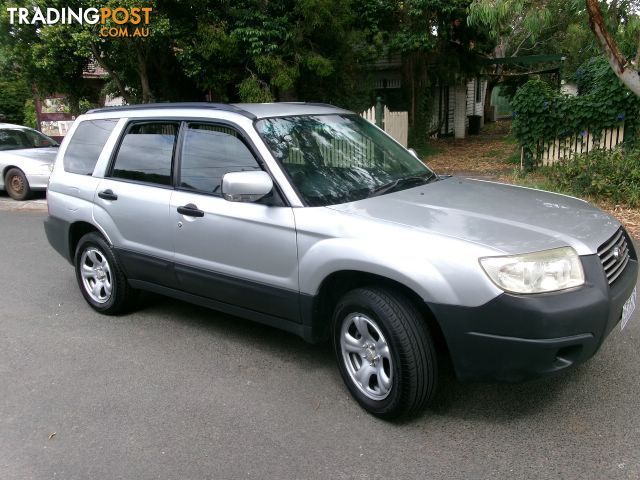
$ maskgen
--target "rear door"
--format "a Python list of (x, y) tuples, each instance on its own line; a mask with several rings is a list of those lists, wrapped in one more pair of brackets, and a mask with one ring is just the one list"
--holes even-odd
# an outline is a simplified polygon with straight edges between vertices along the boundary
[[(297, 250), (295, 225), (292, 209), (282, 203), (278, 194), (257, 203), (242, 203), (226, 201), (221, 195), (221, 178), (227, 172), (262, 169), (261, 163), (254, 154), (254, 150), (238, 130), (232, 126), (199, 122), (187, 122), (183, 127), (182, 141), (176, 187), (171, 203), (170, 211), (175, 241), (175, 270), (181, 289), (209, 298), (293, 321), (299, 320)], [(185, 208), (194, 210), (196, 216), (185, 212)]]
[(174, 156), (180, 123), (168, 121), (135, 121), (128, 125), (104, 178), (99, 184), (96, 192), (94, 212), (95, 219), (107, 232), (127, 272), (129, 278), (174, 286), (171, 264), (173, 257), (173, 230), (169, 212), (170, 201), (173, 190), (172, 184)]

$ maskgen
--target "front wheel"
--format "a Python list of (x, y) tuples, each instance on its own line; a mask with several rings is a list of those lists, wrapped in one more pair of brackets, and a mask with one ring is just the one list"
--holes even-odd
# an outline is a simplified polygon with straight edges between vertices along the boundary
[(337, 304), (333, 318), (333, 342), (341, 374), (350, 392), (362, 407), (374, 415), (388, 419), (417, 412), (429, 402), (435, 393), (437, 381), (437, 360), (432, 340), (425, 321), (412, 303), (402, 295), (387, 289), (373, 287), (356, 289), (346, 294)]
[(17, 168), (10, 168), (5, 177), (5, 188), (10, 197), (16, 200), (21, 201), (29, 199), (31, 197), (32, 193), (28, 180), (23, 171)]
[(135, 291), (130, 287), (123, 271), (107, 242), (98, 233), (88, 233), (81, 238), (76, 249), (75, 258), (76, 276), (82, 295), (92, 308), (101, 313), (110, 315), (124, 313), (130, 306), (135, 297)]

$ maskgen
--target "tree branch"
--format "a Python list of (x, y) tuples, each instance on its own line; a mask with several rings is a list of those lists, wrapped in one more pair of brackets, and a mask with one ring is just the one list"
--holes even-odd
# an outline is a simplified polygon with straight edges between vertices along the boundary
[(607, 28), (597, 0), (586, 0), (586, 6), (589, 16), (590, 27), (594, 34), (613, 71), (619, 78), (635, 95), (640, 96), (640, 76), (637, 69), (632, 66), (620, 51), (616, 42)]
[(523, 39), (519, 44), (518, 46), (512, 54), (511, 57), (516, 57), (518, 53), (526, 41), (531, 37), (532, 33), (530, 31)]
[(124, 99), (127, 104), (131, 104), (131, 96), (126, 90), (125, 86), (122, 80), (118, 74), (113, 70), (109, 66), (104, 60), (101, 56), (95, 44), (91, 41), (90, 47), (93, 55), (96, 61), (109, 75), (113, 79), (116, 84), (121, 95)]

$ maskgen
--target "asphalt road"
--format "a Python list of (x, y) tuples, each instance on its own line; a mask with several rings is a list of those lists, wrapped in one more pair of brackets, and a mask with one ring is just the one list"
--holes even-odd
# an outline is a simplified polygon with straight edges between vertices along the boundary
[(616, 329), (595, 358), (558, 378), (517, 385), (462, 385), (447, 375), (434, 405), (419, 417), (400, 423), (388, 423), (369, 416), (350, 398), (340, 378), (329, 345), (311, 346), (290, 334), (157, 296), (146, 296), (137, 312), (116, 318), (97, 315), (84, 302), (78, 290), (72, 267), (49, 248), (42, 229), (43, 212), (0, 211), (0, 478), (5, 479), (360, 479), (640, 479), (640, 320), (637, 313), (623, 333)]

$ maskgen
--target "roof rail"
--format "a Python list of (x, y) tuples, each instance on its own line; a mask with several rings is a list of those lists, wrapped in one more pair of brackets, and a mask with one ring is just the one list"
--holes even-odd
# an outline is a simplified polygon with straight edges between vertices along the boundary
[(339, 108), (343, 108), (341, 107), (337, 107), (336, 105), (328, 104), (330, 103), (314, 102), (300, 102), (308, 105), (323, 107)]
[(249, 112), (234, 105), (221, 103), (199, 102), (179, 102), (177, 103), (161, 103), (141, 104), (105, 107), (93, 109), (85, 112), (89, 114), (94, 113), (99, 113), (155, 109), (173, 109), (180, 108), (203, 109), (211, 109), (231, 112), (240, 114), (253, 120), (255, 120), (256, 116)]

